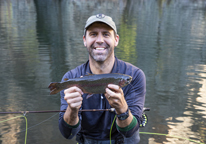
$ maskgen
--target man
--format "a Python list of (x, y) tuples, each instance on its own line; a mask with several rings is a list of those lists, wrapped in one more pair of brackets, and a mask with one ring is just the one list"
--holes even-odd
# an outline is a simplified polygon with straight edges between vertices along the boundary
[[(87, 94), (84, 94), (80, 88), (74, 86), (60, 92), (61, 96), (61, 110), (66, 110), (65, 113), (60, 113), (59, 122), (59, 129), (64, 137), (70, 139), (76, 136), (76, 140), (81, 144), (101, 144), (110, 144), (108, 143), (116, 144), (125, 143), (134, 144), (139, 142), (139, 126), (144, 104), (146, 89), (146, 85), (145, 76), (142, 70), (126, 62), (120, 60), (115, 57), (114, 48), (118, 45), (119, 37), (117, 33), (116, 26), (111, 17), (102, 14), (98, 14), (90, 17), (87, 21), (85, 26), (83, 38), (84, 45), (87, 49), (89, 53), (89, 60), (85, 63), (66, 73), (62, 79), (62, 81), (66, 78), (68, 79), (80, 77), (89, 74), (87, 73), (94, 74), (120, 73), (129, 75), (133, 77), (131, 84), (121, 88), (117, 85), (109, 84), (104, 94), (95, 94), (87, 100), (86, 98)], [(115, 112), (106, 111), (84, 112), (79, 112), (79, 109), (109, 109), (111, 108), (115, 108)], [(117, 117), (115, 121), (116, 124), (112, 125), (113, 120), (115, 119), (115, 114)], [(111, 131), (111, 137), (110, 134), (110, 129)]]

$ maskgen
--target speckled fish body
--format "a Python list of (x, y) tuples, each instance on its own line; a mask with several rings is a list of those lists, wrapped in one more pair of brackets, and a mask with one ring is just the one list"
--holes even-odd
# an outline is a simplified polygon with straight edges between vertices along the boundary
[(59, 82), (49, 83), (51, 84), (47, 87), (50, 88), (50, 95), (55, 94), (61, 91), (70, 87), (75, 86), (79, 87), (83, 92), (83, 93), (87, 93), (91, 95), (94, 94), (98, 94), (105, 93), (105, 90), (109, 83), (110, 84), (115, 84), (121, 86), (119, 87), (123, 87), (127, 85), (131, 82), (132, 78), (131, 76), (123, 74), (115, 73), (112, 73), (108, 74), (100, 74), (94, 75), (96, 74), (91, 74), (84, 76), (80, 78), (69, 79), (69, 80), (63, 82)]

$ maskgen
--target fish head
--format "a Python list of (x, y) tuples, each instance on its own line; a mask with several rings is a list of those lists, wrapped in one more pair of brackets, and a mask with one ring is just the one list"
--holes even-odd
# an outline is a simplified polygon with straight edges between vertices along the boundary
[(122, 87), (126, 86), (126, 85), (130, 84), (131, 80), (132, 82), (132, 77), (128, 75), (123, 75), (119, 83), (119, 86)]

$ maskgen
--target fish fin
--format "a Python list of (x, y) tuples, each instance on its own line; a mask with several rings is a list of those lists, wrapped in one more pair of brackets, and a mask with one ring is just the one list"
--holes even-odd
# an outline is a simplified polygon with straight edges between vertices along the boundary
[(66, 81), (70, 79), (66, 78), (63, 80)]
[(87, 99), (93, 96), (93, 94), (89, 94), (86, 96), (86, 100)]
[(53, 82), (51, 83), (50, 83), (48, 87), (50, 90), (50, 95), (55, 94), (59, 92), (58, 88), (59, 89), (60, 88), (56, 85), (60, 84), (57, 82)]

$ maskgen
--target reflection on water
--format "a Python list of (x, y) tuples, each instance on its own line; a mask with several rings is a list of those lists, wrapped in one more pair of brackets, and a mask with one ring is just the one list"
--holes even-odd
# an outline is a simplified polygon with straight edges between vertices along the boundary
[[(189, 79), (187, 87), (189, 88), (189, 90), (187, 94), (188, 95), (187, 102), (184, 113), (183, 112), (184, 115), (180, 117), (176, 117), (177, 122), (170, 122), (168, 123), (170, 128), (169, 133), (169, 134), (174, 135), (180, 135), (183, 137), (187, 137), (187, 135), (191, 136), (188, 138), (191, 138), (195, 140), (199, 140), (196, 138), (200, 135), (204, 136), (203, 139), (205, 139), (205, 123), (204, 123), (206, 116), (206, 94), (205, 83), (206, 85), (205, 76), (206, 65), (195, 65), (188, 67), (189, 71), (194, 71), (189, 73), (188, 72)], [(169, 140), (175, 143), (176, 143), (180, 140), (177, 139), (172, 139), (170, 138)], [(191, 84), (199, 85), (199, 89), (195, 89), (196, 87), (195, 85), (191, 86)], [(198, 115), (202, 117), (202, 120), (197, 117)], [(192, 129), (194, 131), (191, 131), (191, 127)], [(170, 119), (167, 120), (171, 120), (171, 117)]]
[[(0, 111), (51, 110), (58, 110), (60, 106), (59, 95), (50, 96), (47, 87), (51, 81), (59, 81), (64, 73), (69, 70), (84, 62), (88, 59), (87, 51), (83, 44), (82, 38), (84, 25), (87, 18), (92, 14), (103, 13), (112, 16), (117, 25), (117, 30), (120, 37), (120, 42), (115, 51), (116, 56), (139, 67), (145, 72), (147, 79), (147, 93), (145, 106), (151, 108), (151, 111), (146, 114), (149, 116), (149, 122), (147, 126), (140, 131), (168, 134), (194, 140), (200, 142), (206, 142), (206, 30), (206, 0), (195, 1), (189, 0), (175, 0), (143, 1), (145, 0), (95, 1), (91, 0), (85, 1), (73, 1), (67, 0), (57, 1), (53, 0), (47, 1), (36, 0), (32, 1), (18, 0), (0, 0), (0, 76), (1, 81), (0, 86)], [(27, 143), (75, 143), (75, 140), (67, 140), (62, 137), (58, 129), (58, 114), (28, 114), (28, 136)], [(25, 120), (20, 118), (18, 119), (0, 123), (0, 143), (4, 144), (11, 143), (24, 143)], [(141, 134), (141, 143), (147, 144), (160, 143), (175, 143), (179, 144), (186, 143), (194, 143), (187, 140), (170, 137), (153, 135), (145, 135)], [(17, 115), (10, 114), (8, 115), (0, 115), (0, 122), (13, 117)]]

